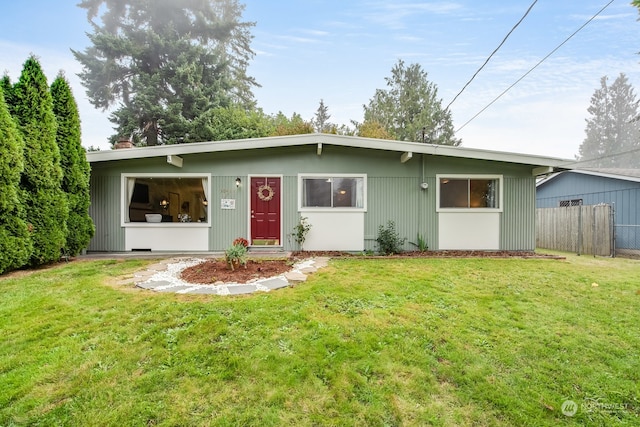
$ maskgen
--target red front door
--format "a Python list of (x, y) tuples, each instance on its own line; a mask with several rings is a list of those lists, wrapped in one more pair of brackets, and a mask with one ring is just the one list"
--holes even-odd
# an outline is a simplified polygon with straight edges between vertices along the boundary
[(281, 201), (281, 177), (267, 177), (263, 178), (255, 177), (251, 177), (251, 245), (280, 245), (281, 225), (281, 215), (280, 211)]

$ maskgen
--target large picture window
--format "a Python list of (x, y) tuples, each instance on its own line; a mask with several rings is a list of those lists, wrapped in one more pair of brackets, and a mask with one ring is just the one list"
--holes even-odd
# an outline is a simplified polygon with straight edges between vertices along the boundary
[(152, 223), (156, 222), (169, 223), (209, 223), (209, 176), (175, 175), (151, 175), (123, 175), (123, 190), (124, 204), (123, 215), (124, 223)]
[(438, 176), (438, 206), (439, 210), (473, 209), (496, 210), (501, 210), (501, 188), (502, 178), (499, 176), (487, 176), (483, 175), (473, 176), (463, 176), (456, 175), (452, 176)]
[(300, 202), (300, 208), (325, 208), (365, 209), (365, 193), (366, 177), (362, 175), (308, 175), (299, 177), (299, 184), (301, 189)]

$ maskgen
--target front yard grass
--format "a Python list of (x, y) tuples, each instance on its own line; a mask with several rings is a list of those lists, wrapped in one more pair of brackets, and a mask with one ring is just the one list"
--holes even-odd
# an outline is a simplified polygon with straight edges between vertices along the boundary
[(510, 259), (337, 259), (298, 286), (269, 293), (238, 297), (197, 296), (155, 293), (114, 285), (114, 278), (144, 267), (146, 260), (78, 262), (0, 279), (0, 425), (105, 425), (131, 426), (212, 425), (376, 425), (499, 426), (526, 425), (638, 425), (640, 421), (640, 261), (567, 255), (567, 260)]

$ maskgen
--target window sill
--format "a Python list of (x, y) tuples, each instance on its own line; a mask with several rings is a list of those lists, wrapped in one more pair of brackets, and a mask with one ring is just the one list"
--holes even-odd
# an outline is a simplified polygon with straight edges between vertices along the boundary
[(503, 212), (503, 209), (499, 208), (438, 208), (435, 212), (442, 213), (499, 213)]
[(334, 208), (326, 207), (328, 208), (316, 207), (305, 207), (303, 208), (299, 208), (298, 212), (317, 212), (330, 213), (334, 212), (347, 213), (347, 212), (354, 213), (358, 213), (360, 212), (363, 213), (368, 211), (364, 208), (348, 208), (344, 207), (338, 208)]
[(138, 222), (130, 222), (121, 224), (123, 227), (132, 228), (208, 228), (212, 225), (207, 222), (189, 222), (185, 223), (177, 222), (162, 222), (158, 223)]

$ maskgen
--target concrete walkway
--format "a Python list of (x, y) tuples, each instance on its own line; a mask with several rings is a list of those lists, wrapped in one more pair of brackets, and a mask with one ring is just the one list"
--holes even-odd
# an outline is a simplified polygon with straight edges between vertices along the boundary
[(183, 257), (174, 257), (159, 262), (150, 266), (144, 271), (139, 272), (125, 282), (134, 284), (140, 288), (160, 292), (169, 292), (181, 294), (203, 294), (226, 295), (237, 295), (258, 292), (267, 292), (289, 286), (305, 281), (308, 274), (312, 274), (320, 268), (327, 266), (329, 258), (325, 257), (312, 258), (301, 261), (293, 265), (292, 270), (284, 274), (272, 277), (255, 279), (246, 284), (232, 283), (226, 283), (217, 285), (201, 284), (194, 284), (182, 281), (179, 276), (182, 270), (206, 261), (206, 258)]

